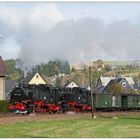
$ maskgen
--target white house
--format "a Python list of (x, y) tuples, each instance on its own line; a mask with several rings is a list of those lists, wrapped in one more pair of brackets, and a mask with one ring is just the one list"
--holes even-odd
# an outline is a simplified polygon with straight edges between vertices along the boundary
[(37, 73), (33, 75), (30, 75), (26, 77), (24, 82), (28, 84), (32, 84), (30, 85), (34, 84), (38, 85), (39, 84), (46, 84), (46, 81), (45, 76), (42, 75), (38, 73)]
[(76, 83), (72, 82), (65, 87), (70, 88), (79, 87)]

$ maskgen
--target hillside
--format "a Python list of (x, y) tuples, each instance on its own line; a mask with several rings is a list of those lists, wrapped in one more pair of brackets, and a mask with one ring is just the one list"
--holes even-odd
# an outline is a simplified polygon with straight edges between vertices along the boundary
[(104, 64), (115, 65), (123, 65), (121, 66), (127, 65), (136, 64), (140, 64), (140, 60), (135, 60), (131, 61), (104, 61)]

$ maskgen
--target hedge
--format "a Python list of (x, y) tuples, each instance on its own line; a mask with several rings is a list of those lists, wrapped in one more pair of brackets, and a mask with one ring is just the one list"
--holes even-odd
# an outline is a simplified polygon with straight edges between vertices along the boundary
[(9, 112), (8, 105), (9, 105), (8, 101), (4, 100), (0, 100), (0, 113), (4, 113)]

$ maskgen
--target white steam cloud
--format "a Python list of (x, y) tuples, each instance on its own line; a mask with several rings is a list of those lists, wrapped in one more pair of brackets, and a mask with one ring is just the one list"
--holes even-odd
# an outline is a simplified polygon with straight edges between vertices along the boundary
[(19, 53), (20, 53), (20, 46), (19, 45), (14, 38), (9, 38), (7, 39), (1, 38), (4, 39), (1, 43), (0, 41), (0, 54), (3, 55), (4, 55), (4, 59), (12, 58), (15, 59), (17, 58)]
[(129, 20), (115, 21), (106, 25), (102, 20), (98, 18), (83, 18), (76, 20), (69, 20), (59, 11), (58, 7), (54, 4), (46, 4), (42, 5), (39, 5), (29, 9), (24, 9), (8, 8), (6, 7), (0, 8), (0, 34), (6, 34), (6, 39), (0, 38), (0, 55), (6, 58), (13, 58), (20, 57), (24, 63), (29, 66), (37, 64), (44, 62), (49, 62), (47, 61), (54, 58), (65, 59), (72, 63), (76, 63), (97, 60), (95, 59), (112, 60), (118, 60), (139, 59), (140, 43), (140, 32), (139, 27), (133, 24)]

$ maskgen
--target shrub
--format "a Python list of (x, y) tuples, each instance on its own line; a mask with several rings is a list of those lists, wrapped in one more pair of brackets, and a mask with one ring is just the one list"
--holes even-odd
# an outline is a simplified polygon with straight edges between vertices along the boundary
[(8, 105), (9, 105), (8, 101), (4, 100), (0, 100), (0, 113), (3, 112), (3, 113), (8, 112), (9, 112)]

